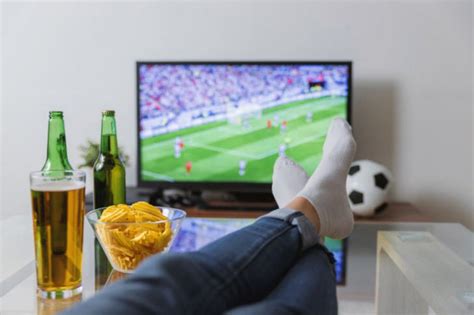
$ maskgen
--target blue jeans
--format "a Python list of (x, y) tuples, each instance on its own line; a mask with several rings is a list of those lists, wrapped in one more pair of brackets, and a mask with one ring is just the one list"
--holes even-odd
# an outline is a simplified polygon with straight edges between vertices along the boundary
[(251, 225), (228, 235), (210, 244), (195, 252), (183, 253), (170, 253), (151, 257), (140, 266), (134, 274), (105, 288), (95, 296), (65, 312), (70, 315), (127, 314), (229, 314), (233, 315), (258, 314), (337, 314), (336, 284), (332, 256), (322, 245), (303, 246), (306, 232), (299, 226), (291, 223), (294, 215), (288, 220), (264, 216)]

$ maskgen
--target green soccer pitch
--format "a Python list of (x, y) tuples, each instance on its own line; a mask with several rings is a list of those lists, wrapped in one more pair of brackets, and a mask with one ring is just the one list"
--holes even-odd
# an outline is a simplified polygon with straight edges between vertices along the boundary
[[(282, 144), (286, 144), (285, 154), (302, 165), (307, 172), (312, 172), (320, 160), (325, 137), (330, 121), (336, 117), (346, 117), (347, 98), (343, 97), (325, 97), (291, 102), (263, 110), (260, 117), (255, 116), (242, 125), (230, 123), (226, 120), (214, 122), (144, 139), (141, 142), (141, 151), (142, 179), (146, 181), (231, 182), (271, 183), (273, 165), (279, 154), (279, 149)], [(175, 158), (175, 143), (177, 136), (183, 140), (184, 147), (179, 158)], [(288, 121), (286, 131), (282, 131), (280, 125), (275, 127), (274, 120), (276, 114), (280, 123), (284, 120)], [(239, 174), (239, 164), (242, 160), (246, 161), (245, 171), (243, 175)], [(191, 162), (192, 167), (189, 174), (186, 169), (186, 162)], [(308, 121), (307, 116), (308, 111), (313, 113), (312, 120)], [(268, 129), (267, 120), (272, 120), (272, 127)]]

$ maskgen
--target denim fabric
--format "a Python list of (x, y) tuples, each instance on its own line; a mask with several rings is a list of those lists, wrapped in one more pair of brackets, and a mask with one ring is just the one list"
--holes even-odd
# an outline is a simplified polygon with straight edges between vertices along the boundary
[[(296, 286), (289, 291), (305, 300), (305, 291), (317, 271), (308, 271), (306, 268), (319, 270), (327, 275), (319, 275), (314, 281), (324, 281), (319, 284), (331, 292), (330, 278), (335, 286), (334, 275), (329, 272), (328, 260), (323, 250), (315, 248), (315, 255), (324, 259), (313, 259), (316, 265), (311, 267), (305, 254), (299, 264), (294, 265), (301, 255), (301, 237), (297, 227), (286, 221), (273, 218), (262, 218), (251, 225), (224, 237), (195, 252), (185, 253), (170, 253), (151, 257), (142, 264), (134, 274), (105, 288), (92, 298), (63, 313), (68, 315), (101, 314), (219, 314), (242, 305), (255, 303), (267, 297), (284, 296), (287, 290), (277, 288), (288, 286), (282, 280), (289, 278), (295, 273)], [(305, 282), (297, 282), (304, 278), (303, 273), (311, 277)], [(323, 298), (330, 293), (326, 293), (322, 294)], [(321, 289), (313, 294), (320, 294)]]
[(224, 313), (227, 315), (257, 315), (262, 314), (280, 315), (301, 314), (308, 315), (312, 314), (319, 315), (336, 315), (338, 309), (337, 305), (335, 272), (333, 267), (334, 259), (324, 246), (318, 244), (304, 252), (303, 254), (271, 293), (261, 301), (253, 304), (241, 306)]
[(290, 208), (282, 208), (272, 211), (265, 215), (260, 217), (259, 219), (272, 217), (286, 221), (298, 227), (300, 234), (302, 242), (302, 250), (305, 250), (319, 243), (320, 239), (319, 235), (316, 231), (312, 223), (300, 212), (294, 210)]

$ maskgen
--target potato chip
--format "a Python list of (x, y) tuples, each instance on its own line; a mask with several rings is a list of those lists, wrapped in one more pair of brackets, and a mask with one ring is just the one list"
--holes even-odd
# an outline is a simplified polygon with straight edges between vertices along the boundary
[(167, 218), (159, 208), (153, 206), (146, 202), (137, 202), (130, 206), (122, 204), (110, 206), (103, 211), (99, 221), (106, 224), (96, 224), (97, 234), (108, 255), (112, 263), (125, 271), (130, 271), (136, 268), (139, 263), (148, 256), (161, 252), (169, 245), (172, 236), (171, 225)]

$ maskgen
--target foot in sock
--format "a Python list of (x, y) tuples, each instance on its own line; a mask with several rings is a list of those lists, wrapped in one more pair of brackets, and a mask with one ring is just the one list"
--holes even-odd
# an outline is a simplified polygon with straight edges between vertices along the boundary
[(348, 201), (345, 185), (348, 171), (356, 150), (356, 144), (352, 134), (350, 125), (343, 119), (334, 119), (329, 129), (323, 149), (323, 155), (318, 167), (306, 183), (303, 188), (296, 196), (305, 198), (314, 208), (319, 218), (320, 228), (318, 233), (322, 236), (326, 236), (339, 239), (347, 237), (353, 230), (353, 216)]
[(272, 192), (279, 207), (281, 208), (289, 204), (304, 187), (309, 177), (303, 168), (298, 164), (292, 160), (286, 157), (279, 157), (275, 163), (274, 166), (272, 182)]

